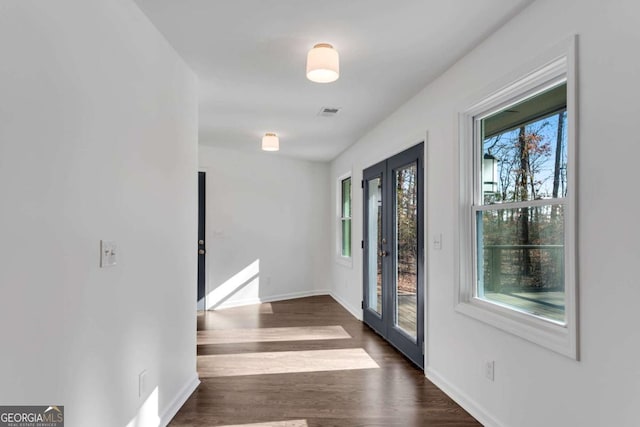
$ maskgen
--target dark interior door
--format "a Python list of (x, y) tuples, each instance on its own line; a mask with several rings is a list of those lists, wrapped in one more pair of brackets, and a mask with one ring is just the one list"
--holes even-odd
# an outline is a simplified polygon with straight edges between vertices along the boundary
[(424, 251), (423, 238), (424, 234), (423, 195), (423, 143), (370, 167), (363, 171), (364, 217), (363, 271), (364, 285), (363, 318), (366, 323), (420, 367), (424, 365), (423, 345), (424, 337)]
[(206, 254), (205, 237), (206, 195), (206, 172), (199, 172), (198, 175), (198, 265), (197, 288), (197, 306), (198, 310), (205, 310), (205, 282), (206, 274), (205, 260)]

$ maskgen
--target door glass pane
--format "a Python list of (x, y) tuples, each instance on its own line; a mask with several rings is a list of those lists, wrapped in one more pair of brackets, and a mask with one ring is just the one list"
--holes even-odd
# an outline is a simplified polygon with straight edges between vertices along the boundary
[(367, 191), (367, 199), (368, 209), (367, 228), (368, 250), (367, 256), (368, 262), (368, 297), (367, 306), (379, 314), (382, 314), (382, 259), (379, 253), (382, 240), (382, 179), (380, 177), (368, 180)]
[(395, 324), (414, 338), (417, 334), (417, 305), (418, 237), (418, 221), (417, 212), (418, 208), (417, 167), (415, 162), (396, 171), (395, 181), (395, 200), (396, 266), (396, 309)]

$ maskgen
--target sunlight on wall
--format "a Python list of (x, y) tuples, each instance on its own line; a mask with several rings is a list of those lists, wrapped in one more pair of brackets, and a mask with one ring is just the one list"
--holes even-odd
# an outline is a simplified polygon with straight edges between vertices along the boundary
[(160, 423), (160, 418), (158, 412), (158, 387), (156, 387), (143, 404), (138, 411), (137, 415), (128, 423), (126, 427), (141, 427), (158, 426)]
[(215, 308), (223, 303), (241, 289), (250, 286), (255, 286), (256, 289), (259, 288), (259, 277), (260, 267), (259, 269), (260, 260), (257, 259), (232, 277), (214, 289), (206, 295), (206, 305), (207, 309), (211, 309)]

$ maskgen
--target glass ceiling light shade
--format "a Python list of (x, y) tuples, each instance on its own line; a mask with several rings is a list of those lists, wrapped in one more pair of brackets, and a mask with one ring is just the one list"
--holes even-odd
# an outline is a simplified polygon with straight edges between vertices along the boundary
[(278, 136), (274, 133), (266, 133), (262, 138), (262, 150), (267, 151), (278, 151), (279, 149), (279, 140)]
[(306, 75), (309, 80), (319, 83), (328, 83), (337, 80), (339, 76), (339, 57), (338, 52), (334, 49), (332, 45), (325, 43), (321, 43), (315, 45), (308, 53), (307, 58)]

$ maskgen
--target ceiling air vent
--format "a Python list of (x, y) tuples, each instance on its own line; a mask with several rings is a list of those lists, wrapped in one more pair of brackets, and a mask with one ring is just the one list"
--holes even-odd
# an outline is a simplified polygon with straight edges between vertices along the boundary
[(337, 115), (341, 108), (337, 107), (323, 107), (318, 114), (319, 116), (330, 117)]

